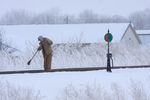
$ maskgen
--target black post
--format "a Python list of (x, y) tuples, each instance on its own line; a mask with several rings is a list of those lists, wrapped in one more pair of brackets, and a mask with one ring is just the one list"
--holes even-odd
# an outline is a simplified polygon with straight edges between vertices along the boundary
[[(107, 58), (107, 72), (113, 72), (111, 70), (110, 59), (111, 53), (109, 51), (109, 34), (108, 36), (108, 45)], [(108, 30), (108, 35), (109, 33), (109, 28)]]

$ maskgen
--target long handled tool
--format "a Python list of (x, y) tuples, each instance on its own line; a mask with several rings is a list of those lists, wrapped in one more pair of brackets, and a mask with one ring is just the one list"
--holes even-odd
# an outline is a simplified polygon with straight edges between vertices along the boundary
[(32, 57), (27, 63), (29, 66), (32, 60), (35, 56), (37, 54), (38, 50), (37, 50)]

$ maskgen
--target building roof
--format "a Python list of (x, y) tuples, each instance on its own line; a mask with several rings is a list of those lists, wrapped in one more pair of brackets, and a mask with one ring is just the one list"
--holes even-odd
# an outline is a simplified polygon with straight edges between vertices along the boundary
[(142, 43), (142, 44), (146, 45), (150, 45), (149, 42), (150, 44), (150, 30), (136, 30), (137, 34), (138, 34), (140, 39)]
[(150, 35), (150, 30), (136, 30), (137, 34), (140, 35)]

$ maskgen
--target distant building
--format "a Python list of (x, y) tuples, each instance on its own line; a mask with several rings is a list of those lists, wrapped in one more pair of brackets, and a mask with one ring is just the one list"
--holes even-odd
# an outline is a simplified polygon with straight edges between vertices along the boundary
[(141, 43), (141, 41), (137, 34), (135, 30), (132, 26), (131, 24), (127, 24), (129, 25), (127, 26), (125, 31), (123, 35), (122, 36), (120, 41), (128, 45), (129, 46), (139, 46)]
[(137, 33), (142, 43), (142, 44), (146, 45), (150, 45), (150, 30), (136, 30)]

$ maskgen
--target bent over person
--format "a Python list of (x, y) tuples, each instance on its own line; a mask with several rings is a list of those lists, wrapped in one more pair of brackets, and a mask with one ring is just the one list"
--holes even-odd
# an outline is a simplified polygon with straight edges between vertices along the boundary
[(44, 70), (46, 71), (50, 71), (51, 69), (52, 55), (52, 49), (51, 45), (53, 44), (52, 40), (49, 39), (45, 37), (41, 36), (39, 36), (38, 39), (38, 41), (40, 41), (38, 49), (38, 51), (42, 50), (42, 52), (44, 60)]

